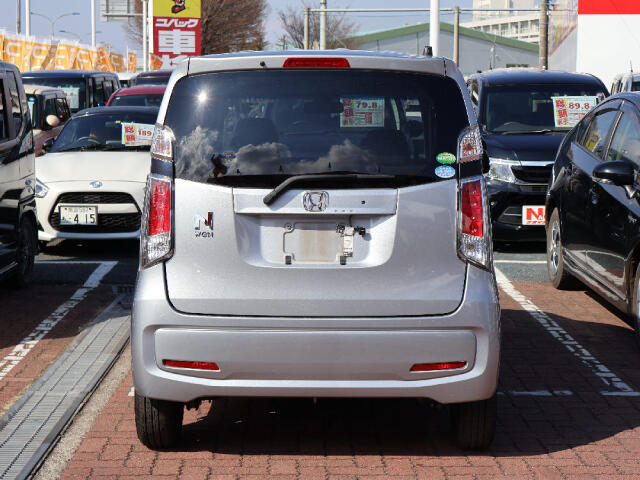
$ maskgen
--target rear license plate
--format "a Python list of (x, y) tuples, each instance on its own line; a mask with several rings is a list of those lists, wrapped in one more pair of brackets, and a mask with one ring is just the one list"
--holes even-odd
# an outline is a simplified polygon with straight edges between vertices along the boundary
[(60, 224), (62, 225), (97, 225), (97, 206), (59, 206)]
[(526, 205), (522, 207), (522, 225), (545, 225), (545, 206), (526, 206)]

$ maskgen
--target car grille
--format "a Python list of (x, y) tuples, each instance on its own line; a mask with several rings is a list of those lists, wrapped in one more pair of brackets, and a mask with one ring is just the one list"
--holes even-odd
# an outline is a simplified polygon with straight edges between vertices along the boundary
[(512, 170), (515, 177), (521, 182), (526, 183), (548, 184), (552, 171), (552, 164), (547, 166), (512, 166)]
[(121, 192), (68, 192), (60, 195), (55, 203), (84, 204), (136, 204), (133, 198), (130, 194)]
[(522, 206), (510, 206), (505, 209), (498, 219), (498, 222), (506, 224), (521, 225), (522, 223)]
[[(69, 192), (60, 195), (54, 205), (49, 216), (49, 221), (52, 227), (60, 232), (79, 233), (121, 233), (134, 232), (140, 229), (141, 214), (133, 197), (129, 193), (115, 192)], [(102, 214), (98, 213), (98, 225), (93, 226), (85, 225), (60, 225), (60, 221), (58, 207), (60, 203), (80, 205), (87, 204), (93, 205), (104, 204), (132, 204), (136, 206), (137, 212), (133, 213), (120, 213)]]

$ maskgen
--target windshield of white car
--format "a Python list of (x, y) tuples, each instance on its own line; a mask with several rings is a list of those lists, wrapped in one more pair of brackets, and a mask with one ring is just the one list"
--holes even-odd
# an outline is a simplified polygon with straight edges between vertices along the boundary
[(149, 150), (154, 126), (156, 118), (155, 114), (144, 112), (120, 112), (112, 114), (86, 115), (71, 118), (56, 140), (50, 151), (55, 152), (78, 150), (118, 150), (122, 151), (137, 150)]
[(500, 134), (517, 133), (547, 133), (555, 131), (567, 132), (583, 117), (605, 97), (605, 92), (596, 86), (589, 84), (523, 84), (521, 85), (499, 85), (486, 88), (485, 98), (480, 113), (481, 122), (486, 132)]

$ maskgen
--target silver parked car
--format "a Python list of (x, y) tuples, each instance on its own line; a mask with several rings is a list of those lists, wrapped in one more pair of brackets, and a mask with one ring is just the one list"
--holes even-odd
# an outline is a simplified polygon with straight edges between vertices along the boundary
[(455, 64), (447, 59), (339, 50), (330, 51), (260, 52), (217, 55), (184, 61), (172, 73), (155, 127), (141, 236), (141, 260), (132, 315), (132, 344), (136, 422), (139, 439), (152, 448), (169, 447), (179, 440), (184, 406), (193, 407), (201, 400), (224, 396), (348, 397), (418, 397), (452, 405), (458, 444), (468, 448), (488, 447), (494, 435), (500, 340), (500, 313), (491, 254), (491, 235), (484, 181), (482, 142), (463, 78)]

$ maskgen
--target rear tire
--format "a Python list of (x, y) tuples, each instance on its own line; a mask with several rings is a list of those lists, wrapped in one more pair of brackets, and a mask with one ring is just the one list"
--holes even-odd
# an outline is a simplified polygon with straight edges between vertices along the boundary
[(639, 306), (640, 298), (640, 263), (636, 269), (634, 281), (632, 299), (631, 312), (634, 330), (635, 338), (637, 344), (640, 349), (640, 304)]
[(165, 449), (176, 445), (180, 437), (182, 426), (184, 408), (184, 404), (173, 402), (153, 399), (136, 394), (135, 395), (135, 418), (137, 434), (139, 439), (143, 444), (152, 449)]
[(21, 223), (17, 257), (18, 266), (16, 268), (14, 273), (7, 279), (7, 283), (10, 287), (18, 289), (23, 288), (28, 285), (32, 277), (35, 258), (37, 247), (37, 234), (33, 223), (30, 218), (24, 218)]
[(482, 450), (488, 448), (492, 442), (495, 434), (496, 424), (497, 407), (496, 394), (489, 399), (480, 401), (462, 403), (453, 405), (453, 421), (456, 443), (460, 448), (468, 450)]
[(547, 268), (550, 280), (555, 288), (561, 290), (569, 289), (575, 285), (576, 281), (568, 272), (564, 264), (563, 247), (558, 210), (556, 207), (552, 212), (546, 234), (547, 238)]

